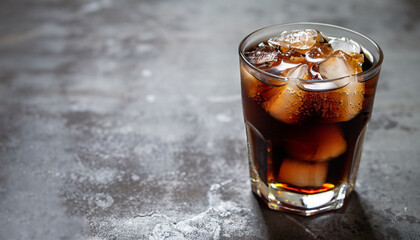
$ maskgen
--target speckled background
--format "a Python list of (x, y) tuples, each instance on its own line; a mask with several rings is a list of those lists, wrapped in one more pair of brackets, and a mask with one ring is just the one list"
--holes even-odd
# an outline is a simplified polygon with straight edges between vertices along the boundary
[[(366, 0), (226, 1), (208, 1), (60, 0), (1, 0), (0, 8), (0, 239), (298, 239), (420, 239), (420, 96), (420, 18), (418, 13), (420, 2), (415, 0)], [(369, 127), (355, 193), (351, 195), (343, 209), (311, 217), (304, 217), (271, 211), (252, 194), (250, 189), (245, 136), (240, 99), (238, 45), (241, 39), (250, 32), (264, 26), (293, 21), (310, 21), (331, 23), (354, 29), (375, 39), (383, 49), (385, 56), (371, 123)]]

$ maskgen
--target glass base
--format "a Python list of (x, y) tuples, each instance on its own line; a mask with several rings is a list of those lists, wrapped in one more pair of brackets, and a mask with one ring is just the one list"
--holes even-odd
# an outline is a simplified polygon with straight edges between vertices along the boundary
[(338, 209), (342, 207), (346, 196), (351, 190), (346, 183), (342, 184), (331, 190), (319, 193), (312, 194), (298, 193), (290, 191), (286, 189), (278, 188), (274, 186), (266, 185), (260, 178), (256, 172), (251, 173), (251, 186), (253, 192), (264, 200), (268, 206), (270, 208), (274, 210), (289, 212), (305, 216), (309, 216), (328, 211)]

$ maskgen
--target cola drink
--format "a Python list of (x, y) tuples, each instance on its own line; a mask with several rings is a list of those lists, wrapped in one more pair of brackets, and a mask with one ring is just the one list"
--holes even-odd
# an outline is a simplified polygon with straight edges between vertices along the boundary
[(346, 195), (353, 190), (361, 155), (364, 138), (372, 110), (376, 88), (383, 56), (379, 47), (371, 40), (350, 30), (330, 25), (308, 23), (280, 25), (263, 29), (253, 33), (243, 40), (240, 46), (240, 61), (243, 110), (247, 135), (252, 188), (255, 193), (265, 200), (270, 208), (294, 212), (303, 215), (309, 215), (342, 207)]

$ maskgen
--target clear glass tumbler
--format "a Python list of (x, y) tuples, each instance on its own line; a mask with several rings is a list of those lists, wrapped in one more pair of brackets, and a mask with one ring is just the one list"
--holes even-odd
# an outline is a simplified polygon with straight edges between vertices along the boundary
[[(345, 198), (354, 188), (361, 156), (363, 142), (372, 111), (377, 83), (383, 58), (383, 54), (379, 46), (372, 40), (354, 31), (336, 26), (318, 23), (291, 23), (263, 28), (252, 33), (243, 39), (239, 47), (243, 112), (247, 135), (248, 151), (252, 191), (264, 200), (271, 209), (286, 211), (307, 216), (342, 207)], [(365, 61), (362, 72), (337, 78), (320, 80), (302, 79), (295, 75), (285, 76), (263, 70), (251, 62), (246, 53), (261, 43), (286, 31), (301, 30), (303, 29), (315, 29), (324, 35), (338, 39), (350, 39), (358, 44), (365, 57)]]

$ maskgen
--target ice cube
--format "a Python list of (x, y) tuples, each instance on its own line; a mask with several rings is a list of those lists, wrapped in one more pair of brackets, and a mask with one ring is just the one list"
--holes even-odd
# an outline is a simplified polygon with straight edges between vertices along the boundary
[(299, 63), (294, 63), (285, 61), (281, 60), (283, 61), (280, 61), (275, 64), (274, 64), (270, 67), (264, 70), (266, 71), (273, 74), (277, 75), (281, 75), (281, 74), (283, 71), (297, 67), (301, 64)]
[(307, 78), (309, 73), (308, 72), (308, 65), (304, 64), (302, 64), (294, 68), (288, 69), (290, 70), (286, 73), (286, 77), (288, 78), (303, 79), (306, 77)]
[(310, 49), (314, 44), (322, 38), (318, 31), (311, 29), (306, 29), (304, 30), (284, 31), (279, 36), (271, 38), (268, 41), (269, 44), (278, 48), (282, 47), (287, 49), (306, 50)]
[(321, 112), (322, 110), (322, 116), (325, 122), (341, 122), (350, 120), (359, 113), (363, 106), (364, 90), (365, 90), (364, 83), (357, 80), (357, 76), (353, 75), (362, 71), (360, 62), (360, 58), (353, 57), (341, 51), (336, 51), (335, 53), (319, 64), (319, 71), (323, 78), (327, 79), (342, 78), (332, 82), (336, 85), (338, 89), (331, 91), (320, 92), (318, 95), (312, 94), (313, 100), (319, 102), (318, 107)]
[(277, 88), (266, 84), (258, 80), (257, 78), (250, 74), (244, 65), (241, 64), (240, 72), (242, 81), (242, 87), (249, 97), (253, 99), (258, 102), (263, 102), (271, 98), (271, 96), (275, 95), (275, 91), (277, 91)]
[(333, 82), (335, 83), (339, 89), (322, 92), (317, 95), (312, 95), (314, 99), (312, 100), (320, 102), (319, 106), (323, 119), (327, 122), (338, 122), (351, 120), (356, 115), (359, 113), (363, 106), (364, 92), (364, 83), (357, 81), (357, 76), (352, 75), (362, 71), (357, 59), (350, 56), (341, 51), (336, 51), (335, 53), (319, 64), (319, 71), (323, 78), (327, 79), (342, 78)]
[(281, 121), (286, 123), (293, 124), (297, 123), (302, 117), (299, 110), (303, 103), (305, 92), (298, 88), (296, 83), (299, 79), (304, 78), (308, 76), (308, 67), (305, 63), (298, 66), (284, 71), (285, 76), (289, 78), (287, 84), (276, 88), (275, 96), (272, 97), (267, 101), (263, 105), (267, 112), (273, 117)]
[(349, 54), (354, 53), (360, 53), (361, 51), (361, 49), (360, 44), (350, 39), (343, 37), (341, 38), (330, 38), (330, 40), (328, 42), (334, 50), (335, 51), (340, 50), (345, 52)]
[(263, 83), (258, 80), (248, 72), (242, 64), (241, 65), (240, 71), (242, 82), (242, 86), (247, 93), (247, 94), (250, 98), (254, 98), (256, 96), (263, 86)]
[(279, 60), (276, 62), (271, 63), (268, 67), (264, 68), (264, 67), (260, 69), (262, 69), (273, 74), (277, 75), (286, 76), (287, 71), (283, 72), (284, 70), (294, 68), (306, 63), (305, 57), (301, 54), (295, 51), (295, 50), (291, 50), (283, 53), (279, 53), (278, 56)]
[(331, 91), (327, 91), (319, 93), (316, 97), (320, 99), (318, 107), (318, 111), (322, 114), (322, 118), (324, 122), (343, 122), (348, 121), (354, 118), (361, 110), (363, 106), (365, 86), (363, 85), (366, 83), (357, 81), (357, 77), (353, 76), (347, 78), (348, 84), (344, 87)]
[(277, 61), (278, 59), (278, 52), (274, 47), (267, 45), (262, 45), (257, 47), (254, 51), (248, 52), (245, 54), (247, 59), (248, 59), (251, 64), (260, 65), (265, 63)]
[(319, 72), (323, 79), (334, 79), (341, 78), (341, 79), (333, 82), (337, 88), (342, 87), (348, 84), (352, 79), (351, 75), (358, 73), (362, 71), (361, 66), (358, 62), (358, 60), (343, 52), (340, 50), (335, 52), (324, 61), (319, 64)]
[(320, 62), (324, 60), (330, 55), (333, 53), (333, 49), (327, 44), (323, 43), (316, 43), (305, 55), (306, 60), (310, 62), (316, 62), (314, 63)]
[(344, 52), (340, 51), (336, 51), (333, 55), (330, 56), (324, 61), (319, 64), (319, 71), (323, 78), (326, 79), (332, 79), (344, 77), (349, 76), (355, 74), (359, 72), (359, 69), (355, 68), (352, 67), (349, 62), (348, 59), (352, 57), (346, 55)]
[(299, 160), (319, 162), (327, 161), (331, 159), (339, 156), (345, 152), (347, 148), (347, 144), (339, 127), (333, 124), (326, 124), (307, 129), (305, 129), (301, 132), (296, 132), (294, 136), (289, 136), (285, 143), (287, 153), (292, 157)]
[(313, 163), (305, 161), (301, 161), (288, 158), (285, 158), (281, 164), (279, 172), (278, 177), (280, 181), (289, 184), (300, 187), (321, 187), (323, 183), (325, 183), (327, 175), (328, 166), (328, 162), (317, 163)]
[(350, 55), (340, 50), (336, 51), (324, 61), (319, 64), (319, 72), (323, 75), (324, 79), (329, 79), (338, 78), (355, 74), (362, 72), (361, 66), (364, 59), (362, 54), (354, 54)]

